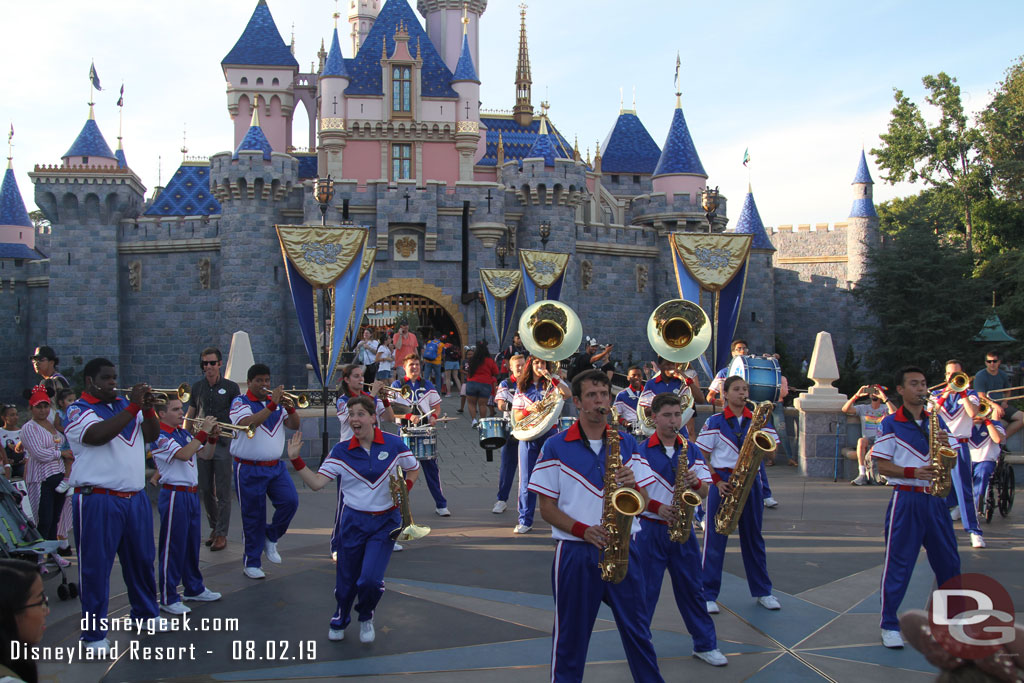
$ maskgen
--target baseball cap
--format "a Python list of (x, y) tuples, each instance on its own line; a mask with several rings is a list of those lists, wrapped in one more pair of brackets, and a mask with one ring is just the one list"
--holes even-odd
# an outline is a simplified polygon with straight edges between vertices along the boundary
[(55, 352), (50, 346), (37, 346), (34, 352), (30, 359), (34, 360), (41, 359), (47, 359), (55, 362), (59, 359), (55, 356)]
[(42, 403), (50, 403), (50, 397), (46, 390), (43, 386), (37, 385), (32, 390), (29, 400), (29, 405), (32, 407)]

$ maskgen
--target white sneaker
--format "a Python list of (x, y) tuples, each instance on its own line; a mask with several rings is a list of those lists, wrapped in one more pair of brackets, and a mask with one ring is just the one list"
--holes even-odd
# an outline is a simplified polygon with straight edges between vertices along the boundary
[(82, 641), (84, 647), (94, 652), (98, 656), (105, 656), (111, 651), (111, 644), (109, 640), (105, 638), (97, 641)]
[(888, 648), (900, 649), (904, 647), (904, 641), (899, 631), (893, 630), (881, 630), (881, 639), (884, 646)]
[(699, 652), (694, 651), (693, 656), (715, 667), (725, 666), (728, 664), (728, 660), (719, 649), (714, 649), (709, 651)]
[(364, 622), (360, 622), (360, 633), (359, 637), (361, 643), (370, 643), (374, 641), (375, 637), (375, 632), (373, 623), (373, 619)]
[(65, 558), (61, 556), (55, 552), (48, 556), (48, 560), (52, 562), (61, 568), (65, 568), (70, 566), (71, 562)]
[(63, 479), (55, 488), (55, 493), (65, 493), (70, 487), (68, 479)]
[(268, 560), (273, 563), (280, 564), (282, 561), (281, 557), (277, 549), (277, 542), (270, 542), (268, 538), (265, 542), (265, 553)]
[(471, 423), (471, 428), (476, 428), (478, 425), (478, 419), (473, 419)]
[(716, 614), (720, 613), (720, 609), (716, 601), (706, 601), (706, 609), (708, 614)]
[(248, 567), (248, 566), (243, 569), (243, 573), (250, 579), (261, 579), (265, 578), (265, 574), (261, 568), (257, 567)]
[(404, 550), (404, 547), (400, 544), (396, 542), (394, 544), (393, 552), (400, 552)]
[(952, 520), (956, 521), (961, 519), (961, 512), (958, 506), (951, 509), (950, 514)]
[(496, 514), (500, 514), (506, 511), (508, 506), (506, 502), (500, 500), (495, 503), (492, 509), (492, 513)]
[(870, 484), (870, 480), (865, 473), (861, 473), (858, 477), (851, 481), (851, 484), (857, 486), (862, 486)]
[(982, 535), (973, 533), (971, 533), (970, 536), (971, 540), (971, 544), (973, 548), (986, 548), (986, 543)]
[(774, 508), (778, 506), (778, 501), (772, 497), (768, 497), (764, 499), (764, 506), (768, 508)]
[(344, 629), (336, 629), (330, 628), (328, 634), (328, 639), (335, 642), (344, 640)]
[(336, 551), (332, 551), (331, 553), (332, 561), (336, 563), (337, 561), (337, 553)]
[(702, 531), (706, 531), (706, 519), (704, 520), (696, 521), (695, 523), (698, 528)]
[(206, 587), (203, 592), (194, 596), (184, 595), (183, 599), (187, 601), (214, 602), (221, 599), (221, 593), (212, 591)]
[(512, 533), (519, 534), (527, 534), (533, 527), (521, 524), (517, 524), (514, 529)]
[(160, 604), (159, 609), (170, 614), (177, 615), (181, 615), (186, 614), (192, 611), (190, 607), (179, 601), (171, 604)]
[(448, 517), (452, 515), (447, 507), (439, 507), (435, 509), (436, 514), (442, 517)]
[(758, 604), (769, 610), (779, 610), (781, 606), (777, 598), (771, 594), (766, 596), (762, 596), (757, 599)]

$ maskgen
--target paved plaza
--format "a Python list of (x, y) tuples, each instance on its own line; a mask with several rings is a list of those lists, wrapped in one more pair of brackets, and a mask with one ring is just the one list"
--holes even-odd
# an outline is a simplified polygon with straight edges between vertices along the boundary
[[(241, 574), (241, 527), (235, 505), (228, 548), (219, 554), (202, 549), (201, 567), (208, 586), (225, 594), (220, 603), (192, 604), (190, 631), (151, 635), (111, 632), (123, 655), (114, 663), (42, 663), (41, 681), (218, 681), (350, 679), (380, 681), (515, 683), (547, 680), (553, 615), (550, 580), (553, 548), (548, 529), (542, 521), (526, 536), (513, 536), (515, 502), (504, 515), (491, 514), (497, 486), (498, 458), (488, 463), (466, 416), (439, 431), (442, 475), (453, 516), (438, 518), (424, 486), (412, 490), (415, 521), (432, 527), (432, 533), (393, 556), (388, 570), (387, 591), (376, 612), (376, 642), (362, 645), (351, 625), (343, 643), (327, 641), (328, 621), (334, 609), (334, 567), (327, 547), (336, 504), (332, 487), (316, 493), (301, 487), (299, 512), (279, 546), (283, 564), (264, 563), (267, 579), (254, 582)], [(779, 507), (764, 514), (769, 571), (783, 610), (773, 613), (756, 606), (747, 589), (737, 542), (732, 541), (727, 552), (720, 613), (715, 618), (720, 648), (729, 658), (729, 666), (717, 670), (691, 657), (692, 645), (673, 601), (667, 578), (653, 623), (654, 641), (665, 680), (700, 678), (709, 681), (933, 681), (936, 671), (913, 649), (887, 650), (879, 643), (879, 580), (883, 555), (882, 522), (889, 489), (806, 479), (784, 464), (768, 471)], [(984, 573), (1000, 581), (1013, 596), (1024, 595), (1024, 572), (1019, 561), (1024, 544), (1020, 510), (984, 526), (988, 549), (972, 550), (966, 533), (957, 532), (964, 571)], [(601, 683), (631, 679), (610, 611), (603, 607), (590, 644), (586, 681)], [(57, 602), (55, 581), (46, 582), (52, 609), (43, 646), (76, 645), (80, 615), (78, 601)], [(902, 608), (924, 608), (932, 585), (932, 574), (922, 554)], [(134, 640), (139, 648), (181, 646), (186, 661), (157, 661), (126, 650)], [(124, 617), (130, 610), (118, 567), (114, 566), (109, 616)], [(238, 619), (236, 630), (199, 631), (201, 618)], [(444, 410), (455, 417), (458, 399), (444, 399)]]

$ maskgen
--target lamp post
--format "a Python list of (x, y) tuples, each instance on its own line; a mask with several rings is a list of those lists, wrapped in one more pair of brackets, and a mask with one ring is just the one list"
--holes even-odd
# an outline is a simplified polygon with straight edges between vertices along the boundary
[(539, 234), (542, 242), (542, 246), (546, 247), (546, 245), (549, 239), (551, 231), (551, 226), (550, 221), (540, 221), (539, 228)]
[[(321, 346), (321, 371), (323, 411), (322, 436), (322, 450), (321, 465), (328, 455), (328, 385), (328, 377), (330, 376), (328, 347), (327, 342), (327, 330), (326, 323), (329, 303), (327, 288), (322, 288), (322, 308), (323, 322), (321, 328), (324, 334)], [(329, 175), (325, 178), (317, 178), (314, 184), (314, 196), (319, 205), (322, 218), (322, 226), (326, 228), (326, 215), (334, 195), (334, 181)]]
[(713, 190), (707, 187), (701, 192), (702, 206), (705, 211), (705, 215), (708, 222), (708, 233), (712, 234), (713, 222), (716, 216), (719, 204), (719, 191), (717, 186)]

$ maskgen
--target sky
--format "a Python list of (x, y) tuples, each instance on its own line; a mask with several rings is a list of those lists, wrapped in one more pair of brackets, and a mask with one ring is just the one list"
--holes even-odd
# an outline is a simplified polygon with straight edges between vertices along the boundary
[[(577, 137), (584, 154), (606, 138), (620, 110), (620, 90), (629, 109), (635, 88), (637, 114), (661, 147), (675, 106), (673, 79), (677, 52), (681, 55), (682, 108), (710, 182), (730, 199), (729, 215), (737, 216), (749, 181), (766, 226), (844, 221), (852, 200), (850, 185), (862, 147), (877, 147), (887, 126), (895, 87), (922, 103), (921, 77), (943, 71), (958, 79), (968, 111), (983, 110), (1008, 67), (1023, 53), (1024, 4), (1016, 0), (984, 1), (968, 8), (963, 2), (870, 0), (860, 2), (731, 0), (715, 3), (671, 0), (531, 0), (527, 20), (535, 108), (547, 98), (552, 121), (570, 141)], [(208, 156), (233, 147), (233, 127), (226, 108), (225, 84), (220, 63), (244, 29), (257, 0), (179, 0), (157, 3), (124, 0), (72, 1), (4, 0), (5, 35), (0, 44), (0, 61), (4, 66), (0, 126), (6, 118), (14, 127), (14, 167), (29, 211), (35, 207), (28, 173), (34, 164), (59, 164), (87, 118), (89, 60), (93, 60), (105, 91), (95, 94), (97, 122), (113, 150), (118, 133), (117, 90), (125, 84), (123, 138), (129, 164), (150, 191), (180, 164), (183, 130), (189, 155)], [(481, 99), (486, 110), (513, 107), (520, 1), (490, 0), (481, 22)], [(335, 2), (329, 0), (269, 0), (270, 8), (286, 43), (294, 30), (297, 60), (305, 71), (325, 38), (329, 44)], [(917, 192), (921, 187), (885, 184), (869, 155), (877, 202)], [(340, 28), (344, 57), (352, 57), (344, 15)], [(752, 159), (747, 169), (742, 164), (745, 149)]]

